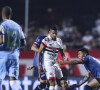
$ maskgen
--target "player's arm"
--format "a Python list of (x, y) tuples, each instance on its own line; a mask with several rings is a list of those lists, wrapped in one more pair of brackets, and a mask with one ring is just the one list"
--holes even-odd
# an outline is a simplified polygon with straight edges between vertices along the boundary
[(0, 44), (3, 44), (4, 42), (3, 38), (4, 36), (5, 35), (0, 35)]
[(33, 64), (32, 66), (30, 66), (26, 69), (29, 70), (30, 70), (34, 68)]
[(63, 61), (59, 60), (58, 62), (60, 65), (67, 64), (72, 65), (79, 64), (83, 64), (83, 61), (81, 60), (75, 60), (67, 61)]
[(4, 42), (4, 31), (3, 26), (0, 25), (0, 44), (3, 44)]
[(34, 43), (31, 48), (32, 51), (37, 52), (40, 50), (38, 48)]
[(87, 74), (84, 78), (80, 83), (75, 85), (77, 87), (81, 86), (83, 84), (87, 81), (89, 80), (90, 76), (90, 72), (87, 72)]
[(37, 58), (37, 62), (38, 70), (41, 71), (40, 62), (40, 55), (43, 50), (45, 46), (42, 44), (41, 43), (38, 53)]
[(65, 54), (64, 53), (62, 41), (63, 40), (59, 39), (60, 45), (60, 49), (59, 49), (61, 56), (65, 59), (63, 60), (67, 60), (67, 58)]
[(34, 42), (31, 48), (32, 51), (36, 52), (40, 51), (39, 50), (38, 46), (39, 47), (41, 43), (41, 36), (38, 36)]
[[(33, 52), (38, 52), (40, 50), (38, 48), (34, 43), (31, 48), (31, 50), (35, 51)], [(34, 66), (32, 65), (28, 67), (27, 70), (30, 70), (34, 68)]]
[(24, 34), (21, 28), (21, 47), (26, 46), (26, 42)]
[(61, 49), (59, 50), (61, 55), (64, 59), (65, 60), (67, 60), (67, 58), (65, 54), (64, 53), (63, 49)]

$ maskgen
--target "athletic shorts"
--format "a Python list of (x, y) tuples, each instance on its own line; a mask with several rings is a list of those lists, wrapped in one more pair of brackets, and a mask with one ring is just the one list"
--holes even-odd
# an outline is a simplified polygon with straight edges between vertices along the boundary
[(7, 73), (9, 75), (7, 76), (16, 77), (14, 78), (18, 79), (19, 71), (19, 55), (16, 55), (16, 53), (5, 53), (5, 54), (0, 52), (0, 78), (2, 81), (5, 77)]
[(55, 78), (60, 79), (64, 76), (63, 75), (62, 72), (58, 64), (53, 64), (55, 65), (44, 65), (44, 69), (46, 74), (47, 79), (49, 80), (50, 79), (57, 79)]
[(42, 79), (40, 80), (46, 81), (47, 80), (46, 75), (43, 69), (43, 67), (41, 71), (39, 74), (39, 79)]

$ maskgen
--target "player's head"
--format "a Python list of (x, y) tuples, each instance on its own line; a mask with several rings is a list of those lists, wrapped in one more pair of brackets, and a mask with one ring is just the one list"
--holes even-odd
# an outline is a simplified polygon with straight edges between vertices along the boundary
[(60, 84), (62, 88), (67, 88), (69, 83), (67, 82), (65, 77), (62, 77), (60, 80)]
[(11, 18), (12, 10), (9, 6), (6, 6), (2, 8), (2, 19), (10, 19)]
[(82, 59), (84, 57), (88, 55), (89, 55), (89, 50), (85, 48), (82, 48), (78, 50), (78, 58)]
[(53, 40), (56, 40), (57, 34), (57, 29), (58, 31), (57, 26), (58, 25), (51, 25), (49, 29), (49, 34)]

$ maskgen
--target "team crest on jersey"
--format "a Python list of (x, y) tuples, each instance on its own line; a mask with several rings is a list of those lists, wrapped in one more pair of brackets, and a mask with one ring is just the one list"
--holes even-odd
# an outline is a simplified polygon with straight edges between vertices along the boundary
[(49, 74), (52, 75), (52, 73)]
[(52, 46), (52, 44), (48, 44), (51, 46)]
[(38, 39), (37, 42), (40, 42), (40, 39)]

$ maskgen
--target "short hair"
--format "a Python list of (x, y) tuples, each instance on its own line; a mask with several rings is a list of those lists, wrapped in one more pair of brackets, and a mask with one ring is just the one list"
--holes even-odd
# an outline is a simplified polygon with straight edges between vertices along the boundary
[(58, 30), (58, 26), (56, 25), (52, 25), (49, 27), (49, 31), (52, 30), (57, 31)]
[(85, 55), (89, 55), (89, 50), (85, 48), (81, 48), (77, 50), (85, 53), (87, 54)]
[(62, 80), (67, 80), (67, 78), (63, 77), (59, 80), (61, 81)]
[(2, 14), (8, 18), (10, 17), (12, 13), (12, 9), (8, 6), (6, 6), (2, 8)]

